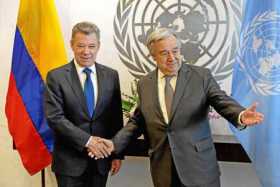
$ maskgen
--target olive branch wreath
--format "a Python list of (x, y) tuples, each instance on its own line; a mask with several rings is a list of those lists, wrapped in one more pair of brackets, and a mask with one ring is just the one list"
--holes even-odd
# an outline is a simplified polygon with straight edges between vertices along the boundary
[(114, 42), (119, 52), (119, 58), (128, 69), (128, 70), (134, 77), (138, 79), (140, 78), (147, 73), (151, 71), (151, 70), (148, 66), (141, 62), (136, 52), (131, 46), (131, 40), (128, 34), (127, 35), (129, 21), (128, 19), (131, 11), (134, 0), (130, 0), (126, 1), (125, 0), (123, 1), (119, 1), (118, 5), (117, 6), (117, 12), (116, 16), (114, 20), (114, 30), (115, 34), (114, 38)]
[[(218, 63), (217, 63), (213, 66), (209, 68), (213, 74), (216, 80), (219, 82), (223, 80), (232, 74), (232, 67), (235, 60), (236, 55), (237, 51), (239, 37), (239, 33), (237, 30), (233, 35), (231, 39), (231, 43), (226, 47), (225, 51), (222, 56)], [(233, 1), (230, 1), (230, 5), (233, 12), (234, 18), (233, 16), (234, 22), (237, 28), (240, 28), (241, 24), (242, 13), (241, 10), (241, 5)]]

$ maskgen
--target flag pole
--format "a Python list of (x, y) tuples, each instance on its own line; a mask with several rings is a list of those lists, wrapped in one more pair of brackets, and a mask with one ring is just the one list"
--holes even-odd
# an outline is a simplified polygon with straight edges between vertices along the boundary
[(41, 171), (41, 186), (44, 187), (45, 187), (45, 171), (43, 168)]

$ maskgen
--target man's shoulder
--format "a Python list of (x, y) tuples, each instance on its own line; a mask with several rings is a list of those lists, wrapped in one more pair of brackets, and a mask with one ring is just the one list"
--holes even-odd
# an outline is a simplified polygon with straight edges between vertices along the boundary
[(97, 63), (95, 64), (97, 69), (101, 69), (109, 73), (116, 74), (118, 74), (118, 72), (114, 69), (105, 65), (99, 64), (101, 63)]
[(157, 77), (156, 73), (157, 75), (157, 69), (154, 70), (141, 77), (139, 80), (140, 83), (148, 81)]
[(53, 69), (49, 71), (49, 74), (55, 74), (59, 73), (59, 74), (64, 71), (70, 69), (72, 65), (72, 62), (69, 62), (69, 63), (62, 65)]
[(211, 71), (207, 68), (195, 65), (184, 63), (181, 68), (183, 69), (181, 70), (188, 72), (186, 71), (190, 71), (194, 74), (196, 74), (200, 76), (204, 76), (208, 74)]
[(183, 63), (182, 66), (182, 68), (189, 69), (194, 71), (203, 72), (209, 71), (209, 69), (204, 67), (191, 64), (185, 63)]

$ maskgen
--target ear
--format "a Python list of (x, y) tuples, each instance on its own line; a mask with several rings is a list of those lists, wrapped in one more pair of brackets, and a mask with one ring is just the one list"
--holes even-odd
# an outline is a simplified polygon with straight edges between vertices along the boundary
[(71, 48), (73, 51), (74, 43), (74, 42), (71, 38), (70, 43)]
[(150, 54), (152, 57), (155, 62), (156, 60), (156, 58), (154, 54), (150, 53)]

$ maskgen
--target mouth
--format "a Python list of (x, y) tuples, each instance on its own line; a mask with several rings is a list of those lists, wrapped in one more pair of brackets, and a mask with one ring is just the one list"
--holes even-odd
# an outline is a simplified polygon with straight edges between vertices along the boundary
[(92, 59), (89, 57), (80, 57), (80, 59), (84, 61), (88, 61)]
[(177, 65), (177, 62), (173, 62), (171, 63), (170, 63), (165, 64), (169, 67), (173, 67)]

